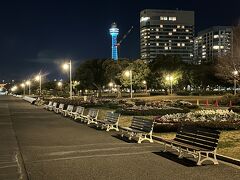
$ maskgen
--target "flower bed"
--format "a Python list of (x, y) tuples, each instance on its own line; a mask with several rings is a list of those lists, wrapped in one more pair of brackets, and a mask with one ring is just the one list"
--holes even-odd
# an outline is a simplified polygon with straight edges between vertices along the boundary
[(157, 132), (166, 131), (176, 131), (178, 127), (181, 123), (189, 124), (195, 126), (199, 126), (217, 129), (222, 130), (227, 130), (240, 129), (240, 115), (232, 111), (224, 110), (200, 110), (202, 111), (190, 112), (186, 114), (181, 113), (166, 115), (156, 118), (157, 123), (155, 127), (155, 131)]

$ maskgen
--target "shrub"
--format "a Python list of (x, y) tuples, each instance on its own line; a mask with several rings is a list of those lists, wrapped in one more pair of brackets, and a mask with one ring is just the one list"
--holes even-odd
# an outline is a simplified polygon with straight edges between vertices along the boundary
[(163, 91), (152, 91), (154, 92), (150, 92), (150, 96), (156, 96), (163, 95), (167, 95), (167, 93)]
[(240, 105), (240, 95), (238, 94), (239, 95), (234, 95), (229, 93), (225, 95), (221, 98), (220, 103), (221, 105), (225, 105), (228, 106), (230, 103), (231, 100), (233, 106), (234, 105)]
[(181, 113), (187, 113), (191, 111), (187, 108), (182, 108), (184, 109), (178, 108), (167, 108), (151, 109), (127, 109), (119, 108), (121, 109), (117, 109), (116, 112), (123, 114), (121, 115), (139, 116), (160, 116), (168, 114)]
[(176, 92), (177, 95), (182, 96), (189, 96), (190, 94), (190, 92), (188, 91), (180, 91)]

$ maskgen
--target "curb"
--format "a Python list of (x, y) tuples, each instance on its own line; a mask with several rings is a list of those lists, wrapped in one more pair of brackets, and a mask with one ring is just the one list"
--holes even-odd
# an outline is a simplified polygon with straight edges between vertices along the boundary
[[(217, 154), (217, 159), (222, 161), (230, 163), (235, 165), (240, 166), (240, 160), (226, 156), (225, 155)], [(152, 137), (154, 140), (162, 142), (163, 140), (164, 139), (158, 136), (154, 136), (154, 134)]]

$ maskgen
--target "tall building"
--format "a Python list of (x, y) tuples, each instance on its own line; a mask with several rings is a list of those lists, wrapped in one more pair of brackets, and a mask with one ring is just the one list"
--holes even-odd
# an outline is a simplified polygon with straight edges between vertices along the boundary
[(186, 62), (191, 63), (193, 59), (194, 35), (194, 11), (169, 10), (160, 10), (146, 9), (140, 12), (140, 33), (141, 45), (140, 43), (141, 49), (141, 59), (145, 60), (150, 61), (160, 55), (175, 55), (181, 57), (182, 60)]
[(214, 26), (212, 27), (199, 32), (197, 37), (195, 38), (194, 43), (194, 58), (196, 63), (199, 64), (204, 63), (211, 62), (216, 58), (223, 56), (223, 55), (232, 54), (233, 36), (233, 31), (232, 27), (228, 26)]
[(117, 28), (117, 24), (115, 23), (114, 22), (109, 30), (110, 34), (112, 37), (112, 59), (114, 60), (118, 60), (118, 56), (117, 37), (119, 33), (119, 29)]

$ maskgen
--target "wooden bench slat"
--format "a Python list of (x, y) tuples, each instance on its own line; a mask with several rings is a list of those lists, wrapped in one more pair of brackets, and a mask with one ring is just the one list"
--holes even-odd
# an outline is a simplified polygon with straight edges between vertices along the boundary
[(179, 134), (178, 135), (177, 133), (176, 138), (183, 139), (185, 139), (191, 142), (196, 143), (203, 145), (204, 145), (215, 148), (217, 145), (217, 143), (214, 143), (200, 139), (196, 139), (196, 138), (190, 136), (186, 136)]

